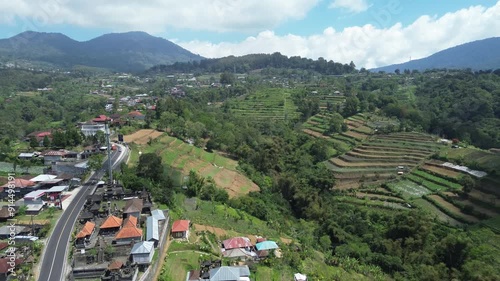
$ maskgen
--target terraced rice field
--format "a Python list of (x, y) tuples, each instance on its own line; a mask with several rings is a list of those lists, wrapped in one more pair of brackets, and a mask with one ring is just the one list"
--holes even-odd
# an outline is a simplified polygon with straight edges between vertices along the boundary
[(232, 100), (230, 106), (230, 111), (237, 116), (240, 117), (246, 118), (252, 121), (262, 122), (263, 121), (282, 121), (286, 119), (291, 119), (299, 117), (300, 113), (297, 111), (297, 107), (293, 102), (291, 95), (294, 90), (284, 89), (267, 89), (264, 91), (258, 91), (248, 95), (241, 99)]
[(443, 212), (438, 208), (430, 202), (424, 199), (417, 199), (413, 201), (412, 200), (412, 204), (422, 209), (431, 214), (436, 216), (439, 220), (449, 224), (453, 226), (461, 226), (464, 224), (449, 216)]
[[(364, 141), (361, 145), (348, 152), (343, 155), (328, 160), (325, 164), (328, 168), (334, 172), (334, 175), (337, 180), (337, 188), (353, 188), (357, 187), (355, 183), (357, 181), (359, 186), (363, 183), (378, 182), (392, 178), (398, 177), (398, 171), (404, 171), (406, 172), (422, 163), (424, 159), (439, 149), (438, 145), (430, 136), (417, 133), (396, 133), (388, 135), (377, 135), (368, 140)], [(357, 122), (357, 118), (352, 118), (349, 122)], [(346, 173), (350, 175), (347, 177), (342, 175)], [(402, 169), (398, 168), (402, 165)]]
[(445, 200), (440, 196), (438, 195), (430, 195), (427, 197), (437, 205), (437, 206), (447, 210), (451, 213), (458, 217), (459, 217), (466, 221), (470, 223), (474, 223), (479, 222), (479, 219), (473, 216), (462, 213), (460, 209), (456, 206)]
[(449, 169), (442, 167), (437, 166), (427, 163), (420, 167), (422, 168), (423, 170), (428, 171), (434, 174), (441, 175), (445, 177), (457, 179), (459, 179), (463, 174), (459, 172)]

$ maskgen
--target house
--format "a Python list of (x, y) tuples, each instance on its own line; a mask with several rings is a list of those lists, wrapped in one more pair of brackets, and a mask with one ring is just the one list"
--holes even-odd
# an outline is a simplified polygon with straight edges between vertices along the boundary
[(83, 135), (87, 136), (86, 137), (90, 136), (94, 136), (98, 131), (102, 131), (104, 134), (106, 131), (106, 127), (105, 123), (91, 122), (80, 123), (80, 129)]
[(92, 119), (92, 122), (101, 123), (105, 123), (107, 121), (111, 121), (111, 119), (105, 115), (100, 115)]
[(146, 222), (146, 241), (150, 241), (154, 243), (155, 248), (158, 244), (160, 238), (159, 231), (159, 221), (155, 218), (152, 216), (148, 216)]
[[(0, 190), (3, 190), (4, 194), (3, 198), (4, 197), (6, 197), (10, 194), (14, 194), (15, 198), (20, 198), (32, 191), (36, 189), (36, 183), (29, 180), (18, 178), (15, 179), (15, 180), (7, 183), (1, 186), (0, 185)], [(14, 190), (14, 192), (10, 191), (8, 190)]]
[(14, 226), (5, 225), (0, 227), (0, 239), (7, 239), (12, 236), (22, 235), (26, 235), (29, 234), (31, 228), (18, 225)]
[(243, 266), (223, 266), (211, 269), (209, 272), (209, 276), (210, 276), (208, 280), (213, 281), (250, 281), (249, 277), (250, 275), (250, 271), (247, 265)]
[(29, 180), (37, 183), (50, 181), (56, 179), (57, 177), (56, 175), (46, 174), (41, 174), (35, 177)]
[(145, 120), (145, 115), (138, 111), (132, 111), (127, 114), (127, 117), (131, 120), (141, 121)]
[(143, 233), (142, 229), (138, 228), (137, 227), (137, 218), (133, 216), (129, 216), (128, 218), (123, 221), (123, 223), (122, 227), (115, 236), (114, 241), (114, 243), (119, 244), (128, 244), (135, 241), (141, 241)]
[(123, 221), (122, 219), (117, 217), (113, 215), (111, 215), (104, 221), (100, 227), (99, 234), (104, 235), (110, 234), (114, 234), (119, 231)]
[(33, 132), (27, 135), (25, 140), (28, 141), (33, 137), (38, 141), (39, 146), (43, 146), (43, 141), (45, 138), (46, 137), (50, 140), (48, 141), (52, 141), (52, 135), (51, 131), (36, 131), (38, 132)]
[(42, 154), (44, 160), (44, 164), (47, 165), (54, 164), (52, 163), (58, 162), (65, 161), (68, 153), (64, 150), (50, 150), (52, 151), (47, 151)]
[(19, 159), (26, 160), (30, 160), (34, 158), (34, 157), (38, 157), (38, 154), (34, 153), (36, 152), (33, 152), (29, 153), (20, 153), (18, 156)]
[(132, 258), (133, 263), (135, 263), (139, 265), (149, 265), (151, 262), (153, 258), (154, 252), (154, 242), (146, 241), (142, 241), (134, 244), (131, 250), (130, 254)]
[(227, 239), (223, 241), (223, 245), (225, 250), (228, 250), (238, 248), (249, 248), (253, 246), (249, 238), (245, 237), (234, 237), (236, 238)]
[(296, 273), (294, 276), (294, 281), (307, 281), (307, 276), (303, 274), (300, 273)]
[(87, 222), (86, 222), (81, 231), (76, 235), (75, 246), (78, 248), (82, 248), (86, 247), (90, 243), (90, 239), (95, 230), (95, 223), (89, 221)]
[(44, 203), (43, 198), (44, 194), (45, 196), (46, 190), (35, 190), (23, 196), (25, 206), (26, 205), (34, 205), (38, 204), (43, 205)]
[(171, 233), (173, 238), (184, 239), (188, 239), (189, 237), (189, 231), (190, 221), (188, 220), (178, 220), (174, 222), (172, 226)]
[(143, 200), (139, 198), (132, 198), (127, 201), (124, 207), (123, 213), (124, 217), (133, 216), (137, 218), (140, 217), (143, 207)]
[(113, 260), (109, 265), (107, 269), (108, 270), (112, 272), (118, 272), (121, 268), (122, 270), (123, 264), (121, 261)]

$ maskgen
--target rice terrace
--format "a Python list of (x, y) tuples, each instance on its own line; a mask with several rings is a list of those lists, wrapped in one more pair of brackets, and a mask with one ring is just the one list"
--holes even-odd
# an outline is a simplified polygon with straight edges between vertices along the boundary
[[(437, 136), (416, 132), (388, 132), (400, 125), (396, 121), (375, 115), (359, 113), (344, 120), (348, 130), (340, 133), (326, 134), (329, 114), (323, 111), (307, 120), (302, 127), (303, 132), (314, 137), (323, 139), (329, 142), (336, 153), (324, 163), (336, 179), (334, 189), (348, 196), (338, 197), (339, 201), (379, 208), (408, 210), (412, 208), (420, 208), (434, 215), (440, 220), (455, 226), (471, 224), (480, 222), (498, 232), (498, 216), (500, 212), (498, 196), (498, 180), (491, 176), (477, 177), (473, 174), (458, 170), (447, 162), (439, 160), (444, 155), (459, 158), (461, 151), (465, 156), (480, 155), (479, 160), (488, 159), (479, 163), (479, 167), (491, 170), (491, 162), (498, 163), (500, 155), (469, 148), (453, 149), (451, 145), (442, 143)], [(473, 177), (479, 183), (471, 190), (463, 191), (468, 177)], [(476, 172), (482, 174), (481, 170)]]

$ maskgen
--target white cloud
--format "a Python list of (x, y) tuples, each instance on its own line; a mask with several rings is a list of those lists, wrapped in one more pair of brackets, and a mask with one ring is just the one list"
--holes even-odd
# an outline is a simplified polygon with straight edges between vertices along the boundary
[(252, 53), (265, 53), (280, 52), (285, 55), (315, 58), (322, 57), (326, 59), (346, 63), (353, 61), (359, 67), (370, 68), (408, 61), (410, 57), (414, 59), (425, 57), (443, 49), (467, 42), (490, 37), (500, 36), (500, 1), (495, 5), (489, 8), (474, 6), (438, 17), (432, 16), (422, 16), (406, 27), (399, 23), (387, 28), (382, 28), (371, 24), (346, 28), (341, 31), (337, 31), (332, 27), (328, 27), (321, 33), (308, 36), (299, 36), (291, 34), (281, 36), (269, 31), (260, 32), (257, 36), (248, 38), (241, 42), (224, 42), (216, 44), (208, 42), (193, 41), (189, 42), (175, 42), (188, 49), (205, 57), (220, 57), (230, 55), (242, 55)]
[(213, 0), (209, 1), (189, 0), (150, 0), (146, 1), (126, 0), (89, 0), (85, 1), (75, 0), (21, 0), (11, 1), (1, 0), (0, 5), (0, 23), (12, 22), (14, 16), (21, 18), (25, 25), (35, 30), (40, 29), (49, 24), (70, 24), (85, 27), (105, 27), (120, 31), (139, 30), (154, 33), (159, 33), (174, 29), (185, 29), (220, 32), (229, 31), (248, 31), (255, 32), (260, 30), (273, 28), (279, 24), (291, 19), (302, 19), (320, 0), (275, 0), (271, 1), (251, 0)]
[(367, 2), (366, 0), (334, 0), (329, 6), (329, 8), (335, 9), (336, 8), (344, 9), (350, 12), (355, 13), (359, 13), (365, 11), (370, 7)]

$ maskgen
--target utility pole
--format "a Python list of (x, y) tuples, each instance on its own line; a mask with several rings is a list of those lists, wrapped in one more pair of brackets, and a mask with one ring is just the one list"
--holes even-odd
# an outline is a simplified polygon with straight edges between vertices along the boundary
[(107, 147), (108, 165), (109, 183), (111, 185), (113, 184), (112, 167), (111, 152), (110, 135), (109, 120), (106, 120), (105, 125), (106, 135)]

